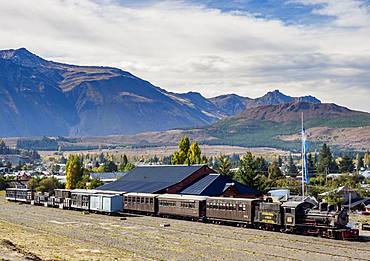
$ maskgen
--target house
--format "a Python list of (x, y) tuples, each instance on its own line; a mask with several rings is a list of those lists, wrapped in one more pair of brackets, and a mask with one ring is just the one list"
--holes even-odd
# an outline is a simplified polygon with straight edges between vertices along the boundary
[(10, 169), (6, 167), (0, 167), (0, 173), (5, 174), (5, 173), (9, 173), (10, 171)]
[(368, 205), (366, 205), (365, 208), (365, 213), (370, 214), (370, 204)]
[(249, 197), (254, 197), (261, 194), (260, 192), (252, 189), (237, 182), (233, 181), (229, 178), (218, 174), (206, 165), (193, 165), (189, 166), (185, 165), (148, 165), (146, 166), (139, 166), (127, 173), (121, 178), (115, 181), (96, 188), (97, 190), (144, 193), (169, 194), (179, 194), (202, 195), (208, 196)]
[(361, 172), (360, 171), (360, 175), (361, 175), (365, 178), (370, 178), (370, 170), (366, 170)]
[(349, 209), (347, 208), (351, 208), (351, 210), (365, 211), (367, 206), (370, 204), (370, 198), (368, 197), (364, 198), (360, 198), (353, 200), (351, 198), (351, 202), (347, 201), (343, 204), (343, 207)]
[(357, 200), (355, 199), (360, 199), (360, 196), (356, 191), (345, 186), (343, 186), (336, 189), (326, 192), (319, 194), (321, 196), (326, 196), (332, 194), (334, 194), (338, 196), (343, 198), (344, 202), (348, 202), (350, 198), (353, 201)]
[(108, 183), (113, 182), (121, 178), (128, 173), (126, 172), (108, 172), (104, 173), (91, 173), (90, 176), (91, 179), (98, 179), (104, 183)]
[(32, 162), (31, 161), (29, 157), (27, 157), (23, 156), (14, 154), (9, 154), (5, 155), (0, 155), (0, 161), (4, 162), (5, 163), (9, 162), (14, 166), (19, 164), (19, 163), (23, 164)]
[(192, 195), (206, 196), (229, 197), (255, 198), (263, 194), (259, 191), (251, 188), (233, 180), (226, 176), (221, 175), (217, 173), (211, 173), (189, 186), (177, 193), (179, 194)]

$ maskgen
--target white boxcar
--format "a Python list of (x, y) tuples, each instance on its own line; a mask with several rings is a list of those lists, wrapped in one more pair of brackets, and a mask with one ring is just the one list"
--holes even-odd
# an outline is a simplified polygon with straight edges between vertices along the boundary
[(123, 210), (123, 197), (122, 195), (102, 194), (94, 194), (90, 196), (90, 210), (93, 211), (101, 212), (106, 213), (115, 213), (119, 212)]

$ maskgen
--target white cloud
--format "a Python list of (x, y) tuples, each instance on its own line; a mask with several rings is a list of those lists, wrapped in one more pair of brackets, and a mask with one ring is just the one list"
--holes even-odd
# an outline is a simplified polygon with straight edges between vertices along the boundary
[(147, 80), (170, 91), (199, 91), (208, 97), (225, 93), (236, 93), (253, 97), (263, 94), (269, 90), (278, 88), (292, 95), (312, 94), (325, 101), (334, 102), (355, 108), (370, 111), (367, 94), (370, 90), (368, 73), (370, 68), (370, 19), (368, 8), (362, 1), (348, 0), (294, 0), (306, 5), (322, 3), (324, 7), (313, 10), (317, 14), (334, 16), (333, 22), (317, 26), (287, 25), (278, 20), (258, 19), (253, 16), (233, 13), (223, 13), (217, 10), (188, 4), (184, 1), (166, 1), (155, 4), (132, 7), (123, 6), (114, 1), (70, 0), (0, 0), (0, 49), (15, 48), (23, 46), (42, 56), (63, 62), (92, 65), (106, 65), (119, 67)]

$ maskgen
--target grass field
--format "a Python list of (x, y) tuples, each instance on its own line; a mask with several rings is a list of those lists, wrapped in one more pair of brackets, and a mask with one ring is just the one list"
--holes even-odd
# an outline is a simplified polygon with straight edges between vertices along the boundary
[[(354, 242), (338, 241), (248, 229), (161, 218), (142, 216), (128, 216), (124, 219), (121, 217), (92, 214), (84, 215), (80, 212), (46, 208), (22, 204), (6, 202), (0, 195), (0, 240), (9, 240), (16, 248), (0, 243), (0, 258), (11, 260), (176, 260), (343, 260), (370, 260), (370, 242)], [(169, 223), (170, 227), (160, 227), (161, 223)], [(26, 259), (25, 255), (30, 255), (32, 259)]]

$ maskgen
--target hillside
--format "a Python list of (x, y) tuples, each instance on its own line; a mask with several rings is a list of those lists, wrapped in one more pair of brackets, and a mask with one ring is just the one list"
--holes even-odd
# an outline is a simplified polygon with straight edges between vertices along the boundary
[[(286, 104), (263, 106), (248, 109), (238, 115), (224, 119), (204, 129), (207, 134), (215, 139), (205, 143), (210, 144), (221, 144), (245, 146), (252, 147), (259, 146), (263, 146), (287, 149), (299, 149), (299, 140), (282, 138), (281, 135), (288, 135), (300, 133), (301, 123), (300, 125), (302, 111), (305, 119), (304, 123), (306, 129), (317, 127), (325, 127), (337, 129), (343, 129), (370, 126), (370, 114), (363, 112), (353, 111), (347, 108), (332, 104), (323, 104), (303, 102), (296, 102)], [(335, 146), (343, 148), (358, 149), (353, 147), (342, 139), (342, 142), (336, 142)], [(362, 139), (363, 142), (361, 148), (365, 147), (370, 148), (369, 139), (370, 134), (368, 132)], [(324, 141), (331, 141), (329, 140), (323, 140), (311, 139), (310, 141), (312, 150)], [(357, 144), (361, 142), (357, 139)], [(336, 135), (342, 135), (338, 132)]]

